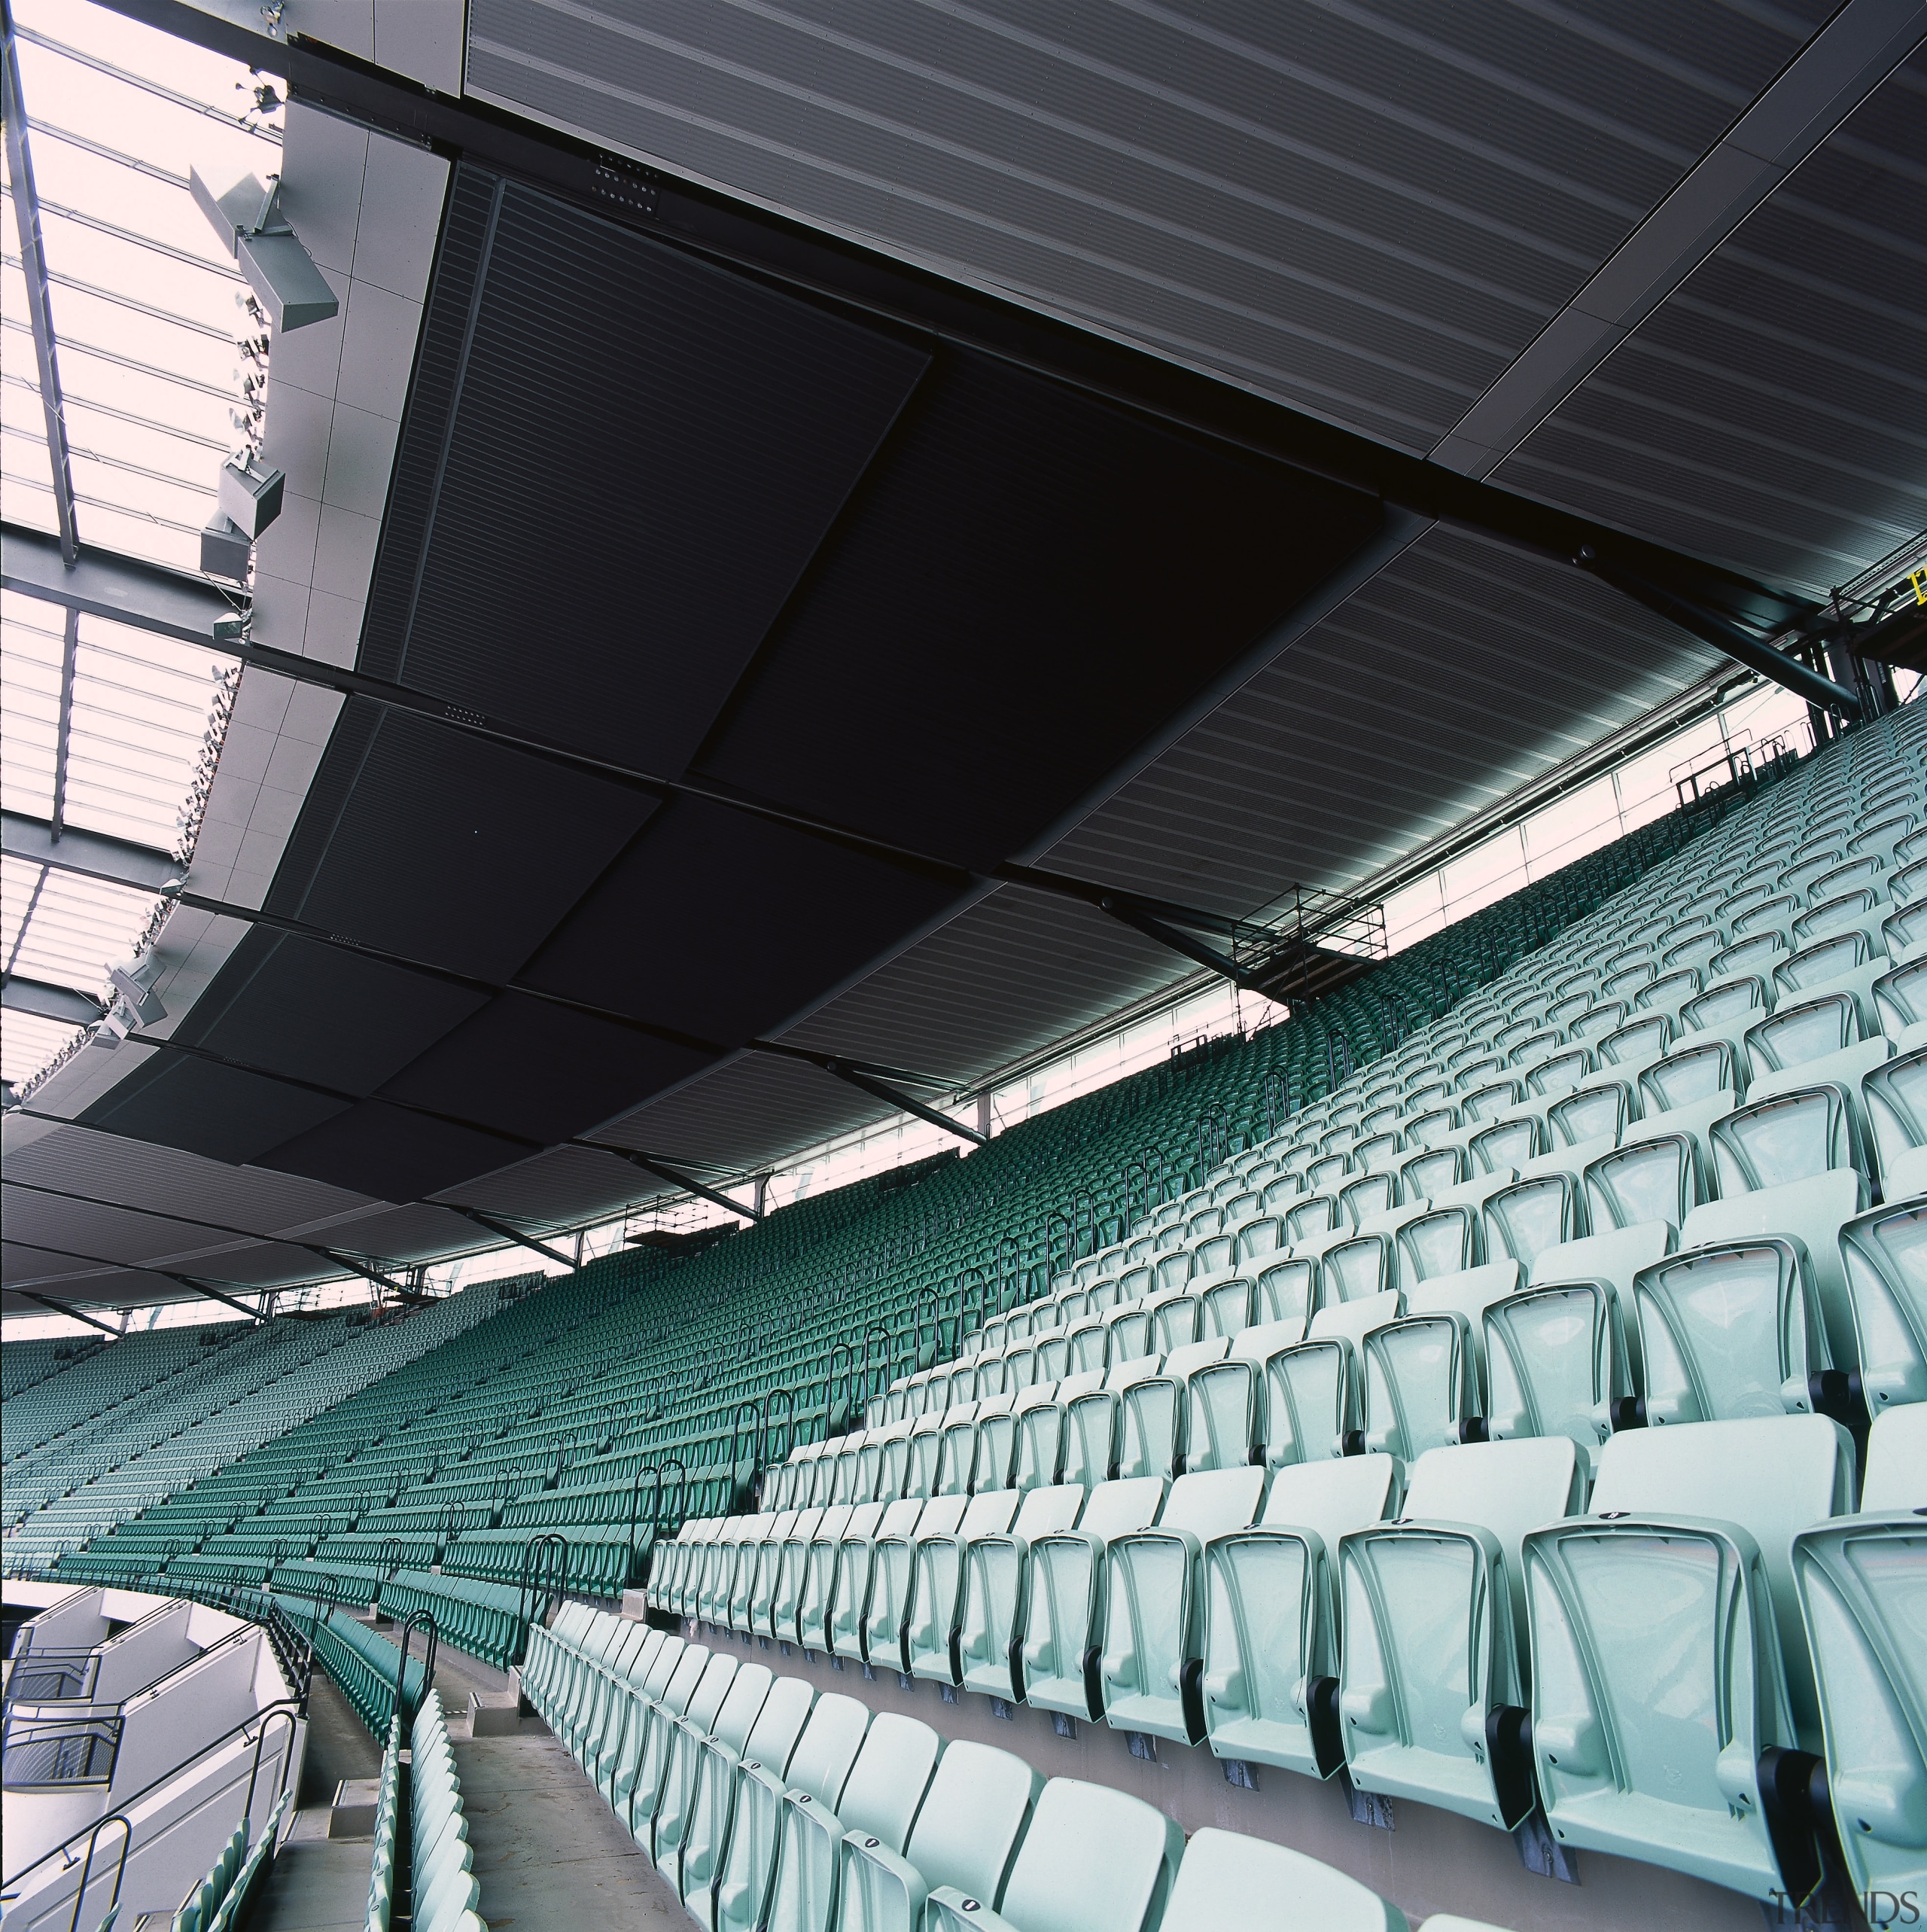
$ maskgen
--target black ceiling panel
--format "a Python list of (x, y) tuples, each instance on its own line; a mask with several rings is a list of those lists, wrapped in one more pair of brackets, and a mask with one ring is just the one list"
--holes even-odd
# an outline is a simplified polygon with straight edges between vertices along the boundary
[(394, 953), (496, 981), (509, 977), (656, 809), (647, 795), (359, 699), (345, 707), (276, 876), (267, 909)]
[(464, 1180), (524, 1158), (531, 1150), (521, 1142), (370, 1100), (358, 1104), (308, 1132), (288, 1140), (260, 1158), (257, 1165), (300, 1175), (396, 1202), (419, 1200)]
[(360, 665), (632, 766), (673, 775), (681, 771), (928, 362), (927, 349), (702, 262), (522, 186), (506, 185), (490, 222), (494, 179), (466, 168), (459, 175), (394, 486), (402, 510), (391, 519), (371, 596)]
[(805, 833), (685, 797), (666, 807), (527, 968), (525, 983), (734, 1047), (789, 1016), (942, 910), (954, 895), (951, 889)]
[(715, 1056), (526, 995), (512, 992), (499, 996), (387, 1084), (385, 1096), (553, 1144), (565, 1140), (710, 1065)]
[(190, 1057), (160, 1051), (81, 1114), (82, 1124), (174, 1147), (234, 1165), (251, 1161), (257, 1155), (342, 1113), (345, 1103), (286, 1082)]
[(1168, 430), (1061, 384), (946, 347), (799, 599), (699, 763), (704, 774), (835, 822), (974, 865), (990, 866), (1035, 837), (1376, 532), (1381, 520), (1377, 501), (1277, 463)]
[(360, 1095), (367, 1095), (485, 1004), (486, 995), (364, 956), (263, 928), (251, 930), (184, 1020), (175, 1036), (251, 1066)]

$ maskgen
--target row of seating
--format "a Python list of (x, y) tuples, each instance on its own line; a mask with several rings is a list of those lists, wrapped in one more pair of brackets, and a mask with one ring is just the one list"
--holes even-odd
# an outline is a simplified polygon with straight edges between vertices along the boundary
[(479, 1884), (473, 1873), (461, 1790), (439, 1692), (430, 1690), (422, 1699), (410, 1729), (411, 1870), (410, 1932), (488, 1932), (479, 1914)]
[(261, 1834), (250, 1845), (250, 1820), (242, 1818), (217, 1862), (171, 1918), (171, 1932), (233, 1932), (246, 1923), (269, 1872), (294, 1795), (291, 1790), (279, 1796)]
[(391, 1718), (381, 1766), (372, 1836), (371, 1867), (364, 1932), (389, 1932), (394, 1903), (394, 1884), (400, 1778), (401, 1723), (399, 1712)]
[[(1922, 1793), (1917, 1664), (1904, 1663), (1926, 1540), (1927, 1404), (1886, 1409), (1873, 1423), (1858, 1514), (1855, 1443), (1831, 1418), (1790, 1415), (1618, 1431), (1605, 1443), (1594, 1479), (1569, 1436), (1434, 1447), (1407, 1465), (1384, 1452), (1186, 1473), (791, 1511), (686, 1525), (649, 1586), (652, 1607), (704, 1625), (1324, 1778), (1344, 1766), (1359, 1789), (1418, 1799), (1509, 1830), (1542, 1807), (1557, 1837), (1682, 1870), (1764, 1899), (1817, 1878), (1810, 1840), (1770, 1829), (1761, 1781), (1785, 1751), (1825, 1752), (1850, 1856), (1874, 1885), (1920, 1857), (1903, 1818)], [(1893, 1719), (1880, 1735), (1846, 1714), (1881, 1684)], [(1848, 1610), (1824, 1613), (1817, 1592), (1845, 1564), (1856, 1577)], [(1885, 1806), (1842, 1797), (1871, 1784), (1889, 1790)], [(1733, 1303), (1736, 1329), (1757, 1327), (1757, 1310)]]
[(276, 1595), (272, 1598), (297, 1628), (310, 1635), (315, 1656), (342, 1690), (366, 1728), (377, 1737), (384, 1735), (398, 1707), (405, 1713), (416, 1709), (427, 1688), (423, 1662), (419, 1655), (408, 1659), (404, 1677), (398, 1647), (342, 1610), (294, 1595)]
[(438, 1636), (503, 1669), (520, 1661), (526, 1632), (528, 1598), (515, 1587), (423, 1572), (403, 1571), (380, 1584), (379, 1610), (398, 1622), (416, 1613), (426, 1612), (434, 1618)]
[(1303, 1922), (1340, 1932), (1403, 1932), (1405, 1916), (1362, 1885), (1300, 1853), (1225, 1830), (1201, 1830), (1188, 1844), (1174, 1822), (1137, 1797), (1077, 1780), (1045, 1780), (1015, 1755), (965, 1740), (945, 1743), (928, 1725), (893, 1712), (873, 1715), (858, 1701), (645, 1626), (574, 1606), (540, 1632), (523, 1687), (699, 1923), (713, 1932), (780, 1927), (790, 1932), (954, 1932), (990, 1927), (1028, 1932), (1201, 1932), (1277, 1921), (1279, 1900), (1289, 1897)]
[[(1277, 1319), (1242, 1281), (1107, 1309), (1097, 1329), (1047, 1331), (929, 1373), (927, 1388), (985, 1389), (1018, 1363), (1048, 1379), (799, 1448), (762, 1483), (765, 1513), (928, 1500), (1258, 1465), (1274, 1468), (1360, 1452), (1385, 1452), (1407, 1461), (1449, 1443), (1566, 1435), (1579, 1446), (1588, 1476), (1615, 1429), (1798, 1412), (1830, 1412), (1852, 1425), (1927, 1397), (1927, 1202), (1919, 1199), (1860, 1214), (1849, 1177), (1827, 1171), (1771, 1192), (1756, 1228), (1720, 1202), (1693, 1209), (1676, 1251), (1669, 1223), (1649, 1220), (1539, 1247), (1526, 1269), (1512, 1256), (1387, 1287), (1397, 1278), (1382, 1251), (1359, 1292)], [(1508, 1190), (1521, 1217), (1542, 1211), (1553, 1233), (1572, 1224), (1559, 1180)], [(1091, 1333), (1100, 1339), (1081, 1370), (1073, 1345)], [(690, 1559), (672, 1547), (662, 1553), (670, 1576)]]

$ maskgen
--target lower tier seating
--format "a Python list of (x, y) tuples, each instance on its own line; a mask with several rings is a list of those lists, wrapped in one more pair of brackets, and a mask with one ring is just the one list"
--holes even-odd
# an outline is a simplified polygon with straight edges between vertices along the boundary
[[(1591, 1463), (1568, 1434), (1437, 1446), (1408, 1466), (1383, 1452), (1029, 1490), (799, 1510), (692, 1523), (662, 1551), (650, 1601), (681, 1620), (988, 1694), (1282, 1769), (1441, 1807), (1508, 1831), (1541, 1814), (1555, 1839), (1666, 1866), (1761, 1899), (1808, 1896), (1821, 1878), (1816, 1820), (1802, 1812), (1819, 1764), (1849, 1863), (1873, 1885), (1904, 1884), (1919, 1865), (1923, 1745), (1915, 1616), (1927, 1553), (1927, 1403), (1883, 1411), (1868, 1434), (1864, 1487), (1855, 1440), (1830, 1416), (1794, 1413), (1618, 1430)], [(735, 1660), (696, 1644), (672, 1650), (572, 1607), (531, 1638), (531, 1681), (569, 1741), (625, 1768), (614, 1788), (632, 1826), (655, 1827), (675, 1722), (708, 1723), (704, 1687), (720, 1696)]]
[(781, 1926), (788, 1932), (968, 1932), (988, 1926), (1014, 1932), (1201, 1932), (1274, 1922), (1281, 1897), (1329, 1932), (1405, 1932), (1405, 1917), (1363, 1885), (1296, 1851), (1227, 1831), (1202, 1830), (1189, 1841), (1165, 1815), (1134, 1796), (1073, 1779), (1043, 1780), (1015, 1756), (972, 1742), (945, 1742), (925, 1723), (861, 1703), (656, 1629), (573, 1605), (533, 1635), (524, 1690), (700, 1924), (721, 1932)]

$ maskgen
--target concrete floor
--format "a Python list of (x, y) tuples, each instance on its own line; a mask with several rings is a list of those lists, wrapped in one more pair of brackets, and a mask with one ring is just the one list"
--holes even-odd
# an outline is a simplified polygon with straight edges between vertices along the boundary
[[(434, 1679), (447, 1710), (484, 1918), (493, 1932), (600, 1932), (600, 1927), (686, 1924), (680, 1905), (546, 1726), (533, 1715), (521, 1718), (513, 1733), (471, 1738), (466, 1714), (472, 1693), (512, 1691), (511, 1680), (478, 1659), (443, 1646)], [(329, 1812), (339, 1781), (379, 1776), (381, 1752), (334, 1685), (318, 1671), (310, 1699), (310, 1740), (296, 1818), (253, 1923), (258, 1932), (361, 1932), (364, 1924), (372, 1845), (370, 1838), (330, 1839)]]

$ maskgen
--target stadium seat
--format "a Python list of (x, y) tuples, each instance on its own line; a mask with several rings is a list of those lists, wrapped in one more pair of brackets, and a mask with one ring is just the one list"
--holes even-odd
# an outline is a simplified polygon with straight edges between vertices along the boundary
[(852, 1828), (843, 1837), (836, 1924), (839, 1932), (918, 1932), (930, 1891), (947, 1887), (996, 1907), (1001, 1900), (1009, 1870), (1045, 1781), (1016, 1756), (960, 1740), (945, 1748), (902, 1851), (893, 1851), (878, 1834)]
[(1919, 1623), (1922, 1578), (1927, 1560), (1927, 1405), (1914, 1404), (1881, 1412), (1871, 1425), (1862, 1513), (1801, 1530), (1792, 1540), (1792, 1565), (1817, 1687), (1826, 1767), (1826, 1788), (1837, 1836), (1856, 1897), (1917, 1894), (1927, 1879), (1927, 1688)]
[(711, 1897), (713, 1932), (759, 1932), (768, 1918), (787, 1809), (792, 1797), (835, 1809), (870, 1723), (870, 1713), (854, 1698), (832, 1693), (817, 1699), (784, 1769), (746, 1756), (737, 1769), (735, 1808)]
[(1510, 1831), (1534, 1809), (1532, 1775), (1518, 1735), (1529, 1672), (1519, 1546), (1526, 1531), (1569, 1512), (1581, 1498), (1585, 1473), (1574, 1443), (1562, 1435), (1432, 1449), (1415, 1462), (1399, 1522), (1353, 1530), (1340, 1539), (1338, 1554), (1344, 1634), (1338, 1693), (1346, 1757), (1353, 1782), (1361, 1790), (1413, 1797)]
[(1151, 1525), (1163, 1507), (1167, 1486), (1161, 1478), (1148, 1477), (1100, 1484), (1090, 1492), (1074, 1530), (1054, 1531), (1032, 1540), (1024, 1571), (1024, 1617), (1021, 1658), (1026, 1702), (1035, 1706), (1094, 1720), (1104, 1715), (1099, 1644), (1105, 1625), (1107, 1568), (1104, 1557), (1110, 1540)]
[(1782, 1415), (1620, 1432), (1604, 1448), (1588, 1516), (1532, 1530), (1524, 1543), (1533, 1662), (1531, 1740), (1542, 1804), (1556, 1839), (1682, 1870), (1767, 1902), (1777, 1892), (1806, 1897), (1795, 1853), (1777, 1846), (1766, 1799), (1776, 1790), (1779, 1754), (1811, 1750), (1819, 1743), (1818, 1714), (1788, 1554), (1795, 1534), (1849, 1507), (1855, 1456), (1846, 1431), (1823, 1415)]
[(1283, 1922), (1282, 1914), (1326, 1932), (1407, 1932), (1405, 1915), (1357, 1881), (1297, 1851), (1220, 1829), (1205, 1827), (1191, 1836), (1163, 1916), (1163, 1932), (1222, 1932), (1222, 1928)]
[(1106, 1717), (1113, 1727), (1196, 1744), (1204, 1739), (1205, 1720), (1201, 1690), (1202, 1570), (1205, 1543), (1228, 1531), (1247, 1527), (1255, 1519), (1264, 1495), (1267, 1473), (1261, 1467), (1245, 1467), (1183, 1476), (1173, 1485), (1155, 1525), (1111, 1538), (1104, 1558), (1108, 1574), (1100, 1668)]
[(1305, 1462), (1280, 1468), (1273, 1476), (1264, 1509), (1254, 1525), (1214, 1536), (1204, 1547), (1202, 1696), (1209, 1745), (1216, 1755), (1286, 1768), (1315, 1777), (1329, 1777), (1344, 1761), (1336, 1708), (1338, 1628), (1335, 1601), (1338, 1542), (1346, 1532), (1381, 1521), (1398, 1505), (1402, 1487), (1399, 1467), (1391, 1457), (1368, 1455)]
[(777, 1864), (767, 1920), (769, 1932), (828, 1932), (836, 1915), (839, 1882), (845, 1866), (841, 1845), (845, 1832), (877, 1842), (878, 1848), (901, 1854), (942, 1750), (942, 1741), (927, 1724), (887, 1711), (873, 1717), (833, 1808), (807, 1790), (793, 1788), (785, 1793), (781, 1820)]

